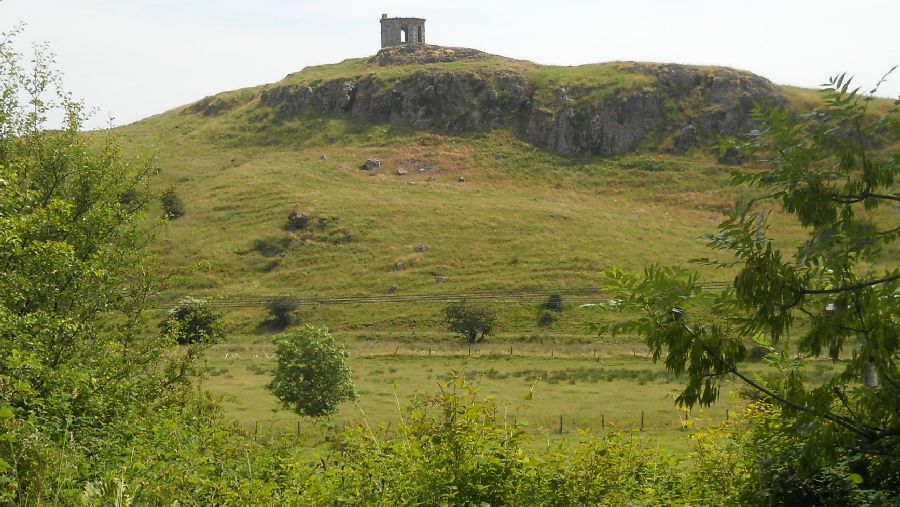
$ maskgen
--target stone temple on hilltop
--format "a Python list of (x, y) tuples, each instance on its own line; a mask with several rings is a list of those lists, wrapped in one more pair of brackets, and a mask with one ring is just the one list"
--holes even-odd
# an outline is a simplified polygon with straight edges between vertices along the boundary
[(381, 21), (381, 47), (383, 48), (400, 45), (425, 42), (424, 33), (424, 27), (425, 19), (419, 18), (388, 18), (387, 14), (382, 14)]

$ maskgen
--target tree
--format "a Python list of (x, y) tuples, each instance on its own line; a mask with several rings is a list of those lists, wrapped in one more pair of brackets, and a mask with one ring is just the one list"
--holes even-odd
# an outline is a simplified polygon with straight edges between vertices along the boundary
[(169, 312), (166, 318), (159, 324), (163, 335), (168, 336), (181, 345), (200, 343), (214, 344), (222, 340), (225, 335), (224, 327), (221, 322), (221, 315), (215, 312), (206, 300), (189, 297), (185, 297), (173, 308)]
[[(17, 31), (0, 35), (0, 442), (0, 503), (45, 503), (55, 463), (82, 461), (74, 452), (89, 454), (104, 442), (101, 434), (115, 421), (142, 419), (190, 388), (202, 346), (173, 351), (170, 342), (144, 331), (148, 298), (166, 286), (146, 245), (153, 235), (144, 218), (149, 192), (133, 192), (145, 186), (155, 169), (150, 160), (124, 158), (111, 134), (81, 132), (86, 117), (83, 106), (64, 91), (58, 75), (51, 69), (52, 57), (39, 45), (26, 67), (26, 59), (12, 48)], [(47, 129), (48, 118), (59, 112), (64, 120), (60, 129)]]
[(489, 308), (462, 300), (448, 304), (444, 310), (444, 315), (449, 331), (463, 335), (468, 343), (476, 343), (484, 340), (487, 335), (491, 332), (496, 322), (496, 315)]
[[(854, 459), (871, 485), (883, 481), (896, 491), (900, 446), (900, 388), (898, 368), (900, 306), (896, 246), (898, 227), (895, 214), (879, 213), (879, 206), (900, 201), (896, 188), (900, 159), (900, 123), (897, 116), (899, 99), (879, 116), (870, 111), (874, 99), (852, 88), (844, 75), (833, 78), (822, 90), (822, 108), (802, 116), (782, 107), (758, 108), (753, 112), (760, 128), (732, 144), (759, 162), (735, 174), (734, 183), (750, 186), (751, 195), (739, 201), (733, 211), (707, 239), (710, 247), (727, 255), (724, 260), (697, 259), (703, 263), (737, 271), (730, 288), (719, 294), (704, 287), (696, 273), (685, 269), (649, 266), (641, 277), (613, 269), (607, 272), (605, 285), (616, 298), (602, 308), (619, 314), (619, 322), (596, 324), (598, 332), (637, 333), (647, 342), (655, 360), (664, 357), (667, 369), (687, 375), (687, 385), (676, 400), (682, 405), (709, 405), (717, 399), (723, 379), (733, 378), (745, 383), (781, 410), (784, 427), (802, 442), (801, 463), (818, 468), (841, 459)], [(770, 350), (767, 360), (772, 372), (769, 379), (756, 379), (741, 368), (749, 344), (754, 342)], [(820, 384), (804, 379), (803, 366), (810, 358), (828, 356), (840, 370)], [(788, 218), (798, 221), (808, 233), (793, 249), (777, 246), (785, 243), (769, 225)]]
[(270, 299), (266, 304), (266, 309), (269, 313), (271, 317), (270, 321), (276, 326), (280, 328), (284, 328), (290, 325), (293, 319), (293, 313), (297, 308), (297, 302), (287, 297), (280, 296)]
[(180, 218), (185, 214), (183, 202), (176, 193), (174, 187), (168, 187), (161, 194), (160, 199), (164, 217), (169, 220), (174, 220)]
[(277, 364), (273, 377), (267, 388), (281, 401), (283, 406), (291, 409), (300, 415), (315, 417), (329, 416), (335, 412), (339, 403), (355, 399), (356, 394), (347, 360), (348, 354), (341, 346), (337, 344), (325, 328), (315, 328), (307, 324), (302, 329), (280, 335), (275, 338)]

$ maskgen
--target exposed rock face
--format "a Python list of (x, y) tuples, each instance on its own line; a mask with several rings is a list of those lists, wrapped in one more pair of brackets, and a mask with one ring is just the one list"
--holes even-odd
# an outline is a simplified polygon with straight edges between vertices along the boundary
[[(748, 112), (758, 103), (786, 103), (777, 88), (764, 78), (737, 70), (666, 64), (619, 63), (609, 65), (624, 76), (633, 78), (603, 87), (563, 86), (554, 91), (546, 89), (547, 84), (530, 81), (526, 71), (502, 70), (502, 66), (487, 67), (494, 70), (454, 70), (438, 67), (412, 72), (393, 79), (383, 79), (373, 74), (312, 84), (273, 85), (261, 93), (260, 106), (275, 108), (284, 117), (319, 114), (348, 114), (355, 120), (367, 123), (405, 123), (419, 129), (452, 133), (473, 132), (509, 127), (534, 144), (561, 154), (615, 155), (633, 150), (652, 134), (654, 139), (671, 139), (672, 150), (683, 153), (701, 142), (750, 130), (754, 124)], [(474, 50), (415, 44), (384, 49), (369, 61), (369, 65), (401, 65), (485, 59), (491, 55)]]
[(623, 153), (632, 150), (651, 131), (659, 125), (663, 118), (662, 102), (656, 94), (646, 89), (627, 96), (608, 99), (600, 103), (589, 103), (579, 106), (565, 107), (552, 112), (538, 110), (532, 111), (526, 134), (528, 139), (534, 143), (561, 154), (580, 154), (611, 155)]

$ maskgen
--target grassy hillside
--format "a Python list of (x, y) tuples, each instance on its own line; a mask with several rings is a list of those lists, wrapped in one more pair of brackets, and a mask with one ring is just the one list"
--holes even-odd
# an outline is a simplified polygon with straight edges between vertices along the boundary
[[(185, 203), (186, 214), (166, 227), (157, 248), (168, 265), (207, 261), (209, 268), (192, 274), (174, 293), (210, 297), (288, 295), (297, 297), (383, 295), (396, 285), (396, 294), (456, 294), (469, 292), (597, 287), (602, 269), (614, 265), (637, 270), (650, 263), (681, 264), (708, 253), (698, 237), (712, 230), (739, 191), (728, 187), (730, 168), (717, 163), (713, 149), (702, 146), (679, 156), (649, 142), (630, 154), (612, 158), (559, 156), (535, 147), (516, 136), (515, 127), (460, 134), (415, 130), (400, 122), (369, 125), (337, 113), (283, 117), (270, 108), (259, 107), (261, 87), (230, 92), (118, 129), (128, 150), (156, 152), (161, 173), (156, 182), (158, 188), (172, 186)], [(645, 87), (650, 79), (617, 63), (554, 68), (479, 53), (479, 57), (444, 63), (377, 65), (365, 58), (305, 69), (277, 84), (312, 83), (365, 74), (387, 80), (428, 68), (484, 72), (516, 71), (541, 84), (536, 95), (564, 86)], [(440, 333), (440, 303), (304, 306), (301, 319), (327, 325), (339, 333), (363, 336), (373, 333)], [(536, 325), (540, 301), (498, 305), (501, 333), (514, 337), (536, 333), (583, 336), (591, 314), (568, 304), (559, 321), (546, 329)], [(235, 335), (262, 332), (263, 308), (230, 308), (226, 317)], [(286, 231), (287, 215), (300, 210), (311, 216), (313, 224), (307, 231)], [(813, 99), (807, 91), (792, 89), (785, 94), (807, 108)], [(792, 223), (781, 223), (778, 232), (787, 239), (802, 234)], [(375, 157), (383, 163), (377, 171), (360, 171), (362, 162)], [(725, 271), (703, 273), (708, 281), (728, 280)]]

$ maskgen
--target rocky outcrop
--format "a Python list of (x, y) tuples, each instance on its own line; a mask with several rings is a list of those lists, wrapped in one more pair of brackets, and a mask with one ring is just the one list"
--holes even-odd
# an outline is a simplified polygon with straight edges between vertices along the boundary
[(405, 45), (383, 48), (376, 55), (369, 59), (368, 63), (380, 66), (420, 64), (449, 63), (464, 60), (486, 60), (493, 55), (473, 49), (436, 46), (437, 45), (416, 44), (414, 45)]
[(419, 129), (455, 133), (484, 131), (499, 128), (514, 128), (523, 138), (546, 149), (563, 154), (617, 155), (633, 150), (649, 138), (669, 145), (668, 149), (681, 153), (721, 135), (733, 135), (753, 128), (750, 112), (757, 103), (786, 103), (779, 90), (764, 78), (732, 69), (668, 64), (623, 63), (607, 64), (624, 78), (619, 82), (593, 86), (582, 84), (546, 89), (549, 85), (534, 77), (540, 66), (524, 62), (504, 68), (505, 59), (492, 60), (490, 65), (424, 67), (420, 64), (487, 59), (490, 55), (474, 50), (421, 45), (387, 48), (369, 60), (369, 67), (417, 65), (407, 73), (391, 73), (391, 79), (374, 70), (351, 78), (268, 86), (259, 96), (259, 106), (276, 109), (282, 117), (324, 114), (344, 114), (364, 123), (404, 123)]
[(633, 150), (649, 133), (660, 125), (663, 119), (662, 102), (658, 94), (650, 90), (640, 90), (595, 103), (590, 102), (577, 106), (567, 106), (554, 110), (534, 109), (530, 115), (526, 135), (531, 142), (561, 154), (579, 154), (614, 155)]

